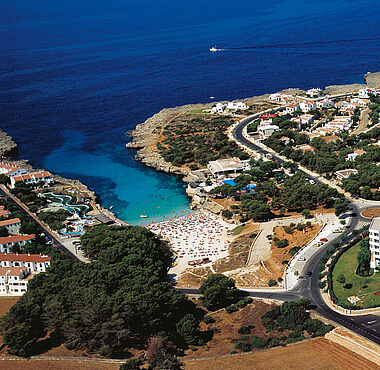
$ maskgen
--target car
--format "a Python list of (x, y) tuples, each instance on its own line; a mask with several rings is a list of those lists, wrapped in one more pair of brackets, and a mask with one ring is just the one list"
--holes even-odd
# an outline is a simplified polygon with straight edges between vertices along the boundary
[(314, 243), (313, 246), (318, 247), (319, 245), (319, 243)]
[(322, 242), (326, 242), (329, 240), (326, 238), (321, 238), (320, 241)]
[(309, 183), (311, 184), (315, 184), (315, 181), (311, 179), (310, 179)]
[(300, 261), (306, 261), (306, 258), (302, 256), (297, 259)]
[(308, 277), (311, 277), (312, 275), (312, 271), (308, 271), (307, 274)]

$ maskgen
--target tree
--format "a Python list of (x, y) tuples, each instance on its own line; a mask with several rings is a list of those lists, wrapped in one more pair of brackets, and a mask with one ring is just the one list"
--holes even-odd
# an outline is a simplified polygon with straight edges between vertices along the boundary
[(277, 281), (273, 279), (270, 279), (268, 283), (269, 286), (271, 287), (277, 285)]
[(361, 246), (357, 256), (358, 267), (357, 271), (359, 276), (368, 276), (369, 274), (371, 257), (371, 253), (369, 249), (368, 243), (368, 239), (366, 240), (362, 240), (361, 242)]
[(339, 283), (344, 284), (346, 281), (346, 279), (343, 273), (342, 273), (338, 275), (337, 280)]
[(203, 296), (200, 298), (203, 300), (205, 307), (213, 310), (219, 308), (225, 307), (231, 304), (235, 300), (236, 294), (238, 291), (235, 285), (235, 281), (222, 274), (213, 274), (206, 279), (201, 285), (200, 290)]
[(335, 214), (337, 216), (339, 216), (344, 213), (348, 210), (349, 210), (349, 203), (346, 201), (341, 199), (337, 199), (334, 204)]
[(199, 338), (199, 324), (198, 322), (192, 314), (187, 314), (181, 319), (177, 325), (177, 330), (178, 332), (183, 338), (187, 344), (193, 344), (198, 342)]
[(7, 237), (9, 234), (8, 229), (5, 227), (0, 227), (0, 237)]
[(310, 215), (310, 211), (309, 209), (305, 209), (301, 212), (302, 216), (305, 216), (303, 217), (308, 218)]
[(140, 359), (133, 358), (127, 360), (122, 364), (120, 365), (119, 370), (139, 370), (141, 365), (143, 364), (142, 360)]
[(323, 281), (319, 281), (317, 285), (319, 289), (320, 288), (322, 291), (326, 286), (326, 282), (325, 280)]

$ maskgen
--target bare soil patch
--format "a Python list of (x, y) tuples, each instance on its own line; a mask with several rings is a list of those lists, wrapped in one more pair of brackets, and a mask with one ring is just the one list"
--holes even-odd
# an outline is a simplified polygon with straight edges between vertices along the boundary
[(32, 359), (30, 360), (18, 358), (12, 359), (0, 359), (1, 367), (2, 370), (71, 370), (75, 369), (88, 370), (118, 370), (120, 366), (120, 363), (98, 362), (90, 361), (83, 359), (38, 359)]
[(362, 217), (369, 218), (369, 219), (379, 217), (380, 215), (380, 208), (369, 208), (371, 209), (364, 210), (361, 214)]
[[(271, 249), (271, 257), (264, 262), (266, 269), (262, 266), (260, 268), (257, 273), (261, 277), (265, 280), (274, 279), (276, 280), (283, 275), (286, 265), (283, 261), (289, 261), (291, 257), (289, 250), (294, 247), (301, 247), (301, 248), (317, 235), (320, 230), (320, 226), (316, 224), (312, 224), (311, 226), (305, 228), (305, 232), (294, 229), (292, 234), (287, 234), (282, 226), (275, 227), (273, 238), (277, 237), (279, 240), (288, 239), (289, 244), (286, 248), (277, 248), (272, 240)], [(269, 270), (272, 274), (268, 273)]]
[(309, 369), (320, 370), (324, 369), (339, 370), (355, 369), (358, 370), (371, 370), (380, 369), (377, 365), (337, 344), (331, 342), (324, 338), (320, 338), (313, 340), (294, 344), (284, 348), (276, 348), (260, 352), (235, 355), (227, 357), (215, 358), (207, 360), (190, 361), (186, 361), (185, 366), (185, 370), (203, 370), (226, 369), (242, 370), (249, 369), (265, 370), (276, 369), (285, 369), (300, 370)]
[[(197, 347), (197, 351), (187, 350), (184, 359), (212, 357), (216, 356), (227, 355), (233, 350), (235, 344), (230, 341), (233, 339), (239, 339), (241, 335), (238, 333), (238, 329), (242, 326), (255, 325), (255, 328), (252, 330), (251, 335), (256, 335), (262, 338), (266, 339), (274, 335), (272, 333), (265, 333), (265, 329), (261, 323), (261, 316), (269, 310), (274, 308), (276, 305), (272, 303), (268, 303), (261, 301), (254, 301), (254, 302), (234, 313), (228, 314), (224, 309), (212, 314), (212, 316), (215, 320), (215, 323), (207, 325), (201, 322), (201, 330), (206, 331), (216, 327), (220, 332), (218, 333), (214, 333), (213, 338), (208, 342), (206, 346), (201, 347)], [(287, 335), (289, 331), (285, 331), (281, 333)]]

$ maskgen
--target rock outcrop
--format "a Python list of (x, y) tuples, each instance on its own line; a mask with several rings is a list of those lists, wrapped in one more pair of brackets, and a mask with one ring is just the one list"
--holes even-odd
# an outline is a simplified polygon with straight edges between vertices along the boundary
[(13, 141), (12, 137), (8, 135), (8, 134), (1, 130), (0, 131), (0, 156), (5, 157), (9, 157), (14, 156), (18, 154), (18, 148), (17, 144)]

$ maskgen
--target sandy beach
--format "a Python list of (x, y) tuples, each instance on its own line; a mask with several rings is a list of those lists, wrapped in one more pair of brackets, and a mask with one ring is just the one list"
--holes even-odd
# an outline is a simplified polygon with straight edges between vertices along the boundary
[(163, 238), (169, 241), (173, 251), (178, 257), (171, 271), (178, 274), (189, 266), (200, 265), (205, 265), (206, 261), (213, 262), (228, 255), (228, 245), (233, 237), (231, 231), (236, 226), (228, 223), (212, 213), (205, 211), (199, 211), (193, 214), (164, 222), (155, 223), (145, 226), (157, 235), (161, 234)]

